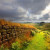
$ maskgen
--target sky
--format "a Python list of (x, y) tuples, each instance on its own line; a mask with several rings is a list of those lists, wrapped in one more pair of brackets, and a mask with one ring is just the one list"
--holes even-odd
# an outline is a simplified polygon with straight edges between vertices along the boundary
[(3, 19), (8, 20), (14, 22), (50, 22), (50, 0), (0, 0), (0, 19)]

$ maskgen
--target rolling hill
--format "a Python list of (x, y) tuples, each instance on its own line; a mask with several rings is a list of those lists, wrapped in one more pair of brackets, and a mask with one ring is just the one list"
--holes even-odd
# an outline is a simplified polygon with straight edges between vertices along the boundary
[(36, 28), (31, 25), (27, 24), (16, 23), (4, 20), (5, 19), (0, 19), (0, 47), (3, 43), (3, 45), (8, 47), (9, 46), (14, 42), (17, 41), (21, 43), (25, 41), (29, 41), (31, 38), (30, 34), (31, 36), (31, 30), (36, 30)]

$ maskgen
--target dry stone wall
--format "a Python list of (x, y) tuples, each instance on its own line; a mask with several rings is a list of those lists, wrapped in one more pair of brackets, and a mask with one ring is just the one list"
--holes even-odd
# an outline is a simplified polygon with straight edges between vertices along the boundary
[[(15, 26), (10, 26), (4, 25), (0, 25), (0, 47), (2, 44), (7, 45), (9, 44), (9, 45), (15, 41), (15, 38), (20, 37), (23, 33), (23, 35), (29, 31), (31, 30), (35, 30), (32, 28), (22, 28)], [(6, 43), (7, 43), (8, 44), (6, 44)]]

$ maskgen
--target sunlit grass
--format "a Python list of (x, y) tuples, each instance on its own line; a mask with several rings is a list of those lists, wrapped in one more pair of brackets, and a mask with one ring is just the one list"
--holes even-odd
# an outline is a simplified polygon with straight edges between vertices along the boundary
[(38, 33), (33, 37), (32, 42), (28, 47), (26, 50), (46, 50), (45, 42), (44, 38), (44, 34), (45, 33), (41, 32), (39, 33)]

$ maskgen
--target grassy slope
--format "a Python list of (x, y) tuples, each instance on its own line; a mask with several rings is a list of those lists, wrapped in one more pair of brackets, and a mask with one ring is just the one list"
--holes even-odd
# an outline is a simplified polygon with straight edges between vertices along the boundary
[(44, 34), (45, 33), (41, 32), (37, 34), (36, 34), (33, 38), (31, 43), (26, 50), (46, 50), (45, 42), (44, 38)]

